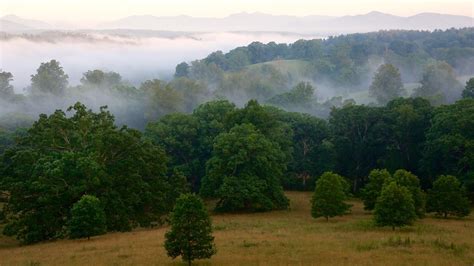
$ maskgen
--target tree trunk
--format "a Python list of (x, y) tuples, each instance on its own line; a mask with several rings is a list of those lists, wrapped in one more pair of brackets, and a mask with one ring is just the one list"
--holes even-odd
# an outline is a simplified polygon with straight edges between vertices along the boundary
[(87, 239), (90, 240), (90, 236), (89, 235)]
[(392, 226), (392, 230), (394, 231), (395, 230), (395, 226)]
[(446, 220), (447, 216), (447, 212), (444, 213), (444, 217)]
[(191, 260), (188, 260), (188, 266), (191, 266), (192, 262)]
[(325, 217), (327, 222), (328, 222), (328, 218), (330, 217), (325, 216), (327, 217)]

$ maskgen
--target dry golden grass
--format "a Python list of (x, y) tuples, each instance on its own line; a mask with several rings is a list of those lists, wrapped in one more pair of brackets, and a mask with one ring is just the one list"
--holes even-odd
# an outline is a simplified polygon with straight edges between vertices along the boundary
[[(218, 252), (211, 260), (195, 261), (199, 265), (381, 265), (474, 265), (474, 216), (462, 220), (452, 219), (444, 220), (431, 217), (419, 221), (413, 226), (394, 231), (389, 228), (374, 228), (371, 222), (371, 215), (363, 211), (362, 204), (358, 201), (353, 201), (352, 213), (343, 217), (334, 218), (327, 222), (323, 219), (311, 219), (309, 205), (310, 193), (288, 192), (287, 194), (291, 201), (291, 209), (287, 211), (278, 211), (267, 213), (213, 215), (214, 231)], [(181, 259), (173, 260), (167, 257), (163, 246), (164, 234), (168, 228), (142, 230), (126, 233), (114, 233), (92, 238), (91, 240), (64, 240), (28, 246), (18, 247), (12, 239), (0, 238), (0, 265), (158, 265), (181, 264)]]

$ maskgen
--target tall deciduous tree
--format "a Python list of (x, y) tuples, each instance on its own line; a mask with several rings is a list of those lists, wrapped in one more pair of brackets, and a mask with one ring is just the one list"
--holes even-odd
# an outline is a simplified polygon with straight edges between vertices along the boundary
[(94, 196), (88, 195), (84, 195), (78, 202), (74, 204), (71, 210), (71, 217), (68, 226), (71, 239), (72, 238), (80, 238), (87, 237), (89, 240), (91, 236), (103, 234), (106, 232), (106, 217), (105, 212), (101, 203), (99, 199)]
[(50, 61), (45, 63), (41, 63), (40, 67), (37, 69), (37, 73), (31, 76), (31, 88), (33, 94), (50, 94), (59, 96), (64, 94), (66, 88), (68, 84), (68, 75), (64, 71), (59, 62), (55, 60)]
[(416, 214), (413, 200), (410, 191), (406, 187), (399, 185), (394, 181), (392, 182), (388, 182), (383, 186), (382, 191), (377, 200), (374, 211), (374, 217), (375, 223), (379, 226), (391, 226), (393, 230), (397, 227), (401, 227), (406, 225), (410, 225), (416, 218)]
[(394, 65), (390, 64), (384, 64), (379, 67), (376, 72), (369, 90), (370, 95), (375, 98), (380, 105), (384, 105), (391, 100), (401, 96), (403, 92), (403, 85), (402, 81), (401, 76), (398, 69)]
[(212, 226), (210, 218), (202, 200), (197, 196), (193, 194), (182, 194), (177, 200), (170, 218), (171, 229), (165, 234), (165, 247), (169, 256), (175, 258), (179, 256), (191, 266), (192, 260), (209, 258), (216, 253), (216, 250), (212, 233)]
[(458, 179), (456, 177), (449, 175), (442, 175), (437, 178), (433, 183), (433, 188), (429, 191), (428, 198), (428, 203), (427, 208), (429, 212), (435, 212), (439, 215), (443, 215), (445, 219), (448, 215), (452, 215), (460, 217), (467, 216), (470, 212), (470, 202), (466, 196), (465, 191)]
[(349, 187), (344, 178), (334, 173), (330, 172), (326, 172), (317, 180), (315, 190), (311, 202), (312, 205), (311, 212), (312, 217), (316, 218), (321, 217), (325, 217), (327, 221), (331, 217), (337, 216), (341, 216), (347, 213), (351, 206), (344, 201), (347, 199), (348, 186)]
[(270, 141), (251, 124), (242, 124), (231, 129), (229, 133), (222, 133), (215, 140), (213, 155), (207, 163), (207, 170), (201, 186), (201, 195), (219, 198), (216, 209), (222, 211), (233, 211), (242, 210), (265, 211), (286, 208), (289, 200), (284, 195), (280, 180), (285, 168), (285, 156), (277, 144)]

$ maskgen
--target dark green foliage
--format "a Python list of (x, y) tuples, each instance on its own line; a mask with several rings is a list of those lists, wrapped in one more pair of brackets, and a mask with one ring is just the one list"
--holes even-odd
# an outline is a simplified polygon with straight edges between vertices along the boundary
[(334, 168), (335, 154), (333, 144), (329, 141), (330, 135), (329, 128), (326, 121), (306, 114), (296, 113), (288, 113), (280, 111), (282, 121), (290, 125), (293, 132), (293, 141), (292, 139), (293, 155), (288, 167), (288, 174), (284, 181), (284, 189), (310, 190), (314, 190), (315, 179), (323, 173)]
[(311, 212), (312, 217), (316, 218), (321, 217), (325, 217), (327, 221), (331, 217), (337, 216), (341, 216), (347, 213), (352, 205), (347, 204), (344, 202), (347, 198), (347, 191), (348, 185), (344, 179), (344, 178), (338, 175), (331, 172), (326, 172), (317, 180), (315, 190), (311, 202), (312, 207)]
[(363, 184), (371, 169), (379, 167), (379, 160), (386, 151), (386, 145), (390, 135), (389, 128), (385, 122), (385, 113), (383, 107), (372, 107), (356, 105), (348, 105), (341, 108), (332, 110), (329, 120), (329, 124), (332, 135), (331, 141), (337, 154), (335, 170), (351, 180), (354, 192), (358, 191), (359, 187)]
[(171, 158), (171, 166), (183, 173), (188, 179), (194, 190), (198, 190), (200, 182), (200, 172), (201, 163), (206, 163), (199, 160), (199, 140), (198, 136), (199, 132), (199, 125), (196, 118), (191, 115), (177, 113), (164, 116), (157, 123), (149, 123), (146, 128), (145, 135), (153, 140), (157, 144), (164, 148), (166, 152)]
[(401, 77), (399, 72), (397, 68), (391, 64), (384, 64), (379, 67), (376, 72), (371, 85), (369, 89), (370, 95), (376, 99), (379, 104), (384, 105), (390, 101), (401, 96), (403, 92), (403, 85)]
[(193, 194), (182, 194), (177, 200), (170, 218), (171, 229), (165, 235), (166, 240), (165, 245), (168, 255), (174, 259), (179, 256), (190, 265), (193, 260), (198, 259), (204, 259), (209, 258), (216, 253), (216, 250), (212, 233), (212, 226), (210, 218), (203, 202), (199, 197)]
[(411, 193), (414, 205), (415, 211), (418, 217), (421, 218), (424, 216), (425, 210), (426, 198), (424, 193), (420, 187), (420, 182), (417, 176), (408, 171), (402, 169), (398, 169), (393, 175), (393, 179), (398, 185), (406, 187)]
[(179, 175), (168, 176), (167, 164), (168, 160), (162, 149), (142, 139), (140, 132), (125, 127), (120, 129), (115, 127), (113, 117), (103, 109), (98, 113), (94, 113), (78, 102), (70, 111), (74, 111), (70, 116), (59, 110), (49, 116), (41, 115), (39, 119), (17, 145), (3, 155), (1, 174), (3, 178), (1, 184), (1, 190), (10, 192), (6, 208), (10, 219), (5, 229), (5, 233), (16, 237), (26, 243), (32, 243), (64, 236), (64, 227), (69, 217), (71, 207), (85, 194), (96, 196), (102, 202), (106, 214), (108, 230), (128, 230), (139, 224), (144, 226), (159, 219), (170, 210), (176, 196), (184, 188)]
[(33, 94), (50, 94), (58, 96), (63, 95), (68, 84), (68, 75), (64, 71), (59, 62), (55, 60), (51, 60), (50, 62), (42, 63), (37, 70), (37, 74), (31, 76), (31, 89)]
[(423, 154), (421, 165), (424, 174), (429, 177), (432, 182), (436, 176), (443, 174), (446, 175), (456, 175), (471, 193), (474, 191), (474, 105), (474, 99), (463, 99), (453, 104), (439, 107), (435, 110), (434, 115), (431, 121), (431, 126), (426, 134), (426, 143)]
[(85, 237), (89, 238), (93, 236), (104, 234), (106, 231), (106, 218), (104, 210), (102, 205), (99, 199), (93, 196), (89, 195), (84, 195), (78, 202), (74, 204), (71, 210), (71, 217), (68, 223), (69, 234), (71, 238), (81, 238)]
[(399, 227), (412, 224), (415, 219), (416, 221), (416, 216), (414, 204), (410, 191), (406, 187), (398, 185), (396, 182), (387, 182), (383, 187), (381, 193), (376, 202), (374, 212), (374, 219), (377, 226), (391, 226), (392, 228)]
[(466, 83), (465, 89), (463, 90), (462, 95), (463, 98), (474, 98), (474, 78), (470, 78)]
[(449, 215), (460, 217), (468, 216), (470, 212), (470, 202), (466, 196), (465, 191), (458, 179), (456, 177), (449, 175), (442, 175), (437, 178), (433, 183), (433, 187), (428, 194), (428, 199), (427, 208), (428, 212), (435, 212), (439, 215), (443, 215), (445, 219)]
[(364, 209), (369, 210), (373, 210), (375, 206), (377, 199), (380, 195), (384, 184), (391, 179), (390, 173), (385, 169), (375, 169), (370, 172), (368, 178), (368, 182), (362, 190), (361, 194), (364, 204)]
[(261, 211), (266, 211), (274, 209), (282, 209), (288, 207), (288, 199), (284, 196), (280, 181), (285, 169), (285, 158), (284, 154), (276, 143), (270, 141), (251, 124), (244, 124), (233, 127), (228, 133), (221, 133), (215, 140), (213, 155), (207, 163), (207, 170), (201, 186), (201, 195), (219, 198), (216, 209), (220, 211), (236, 211), (240, 210)]
[[(385, 119), (391, 133), (386, 138), (386, 142), (385, 153), (381, 160), (386, 168), (392, 171), (399, 169), (405, 169), (418, 174), (420, 166), (419, 163), (422, 157), (423, 146), (425, 141), (425, 134), (431, 125), (430, 120), (432, 116), (433, 109), (428, 100), (420, 98), (399, 98), (387, 103), (386, 110), (387, 115)], [(428, 185), (425, 179), (424, 186), (427, 187)]]

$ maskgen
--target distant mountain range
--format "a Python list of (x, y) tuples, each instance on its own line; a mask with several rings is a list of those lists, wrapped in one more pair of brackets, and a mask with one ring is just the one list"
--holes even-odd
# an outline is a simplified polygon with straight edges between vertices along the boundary
[[(363, 15), (335, 17), (325, 16), (305, 16), (305, 17), (272, 15), (261, 13), (240, 13), (221, 18), (203, 18), (187, 16), (181, 16), (159, 17), (150, 15), (136, 16), (131, 16), (97, 25), (94, 29), (114, 29), (147, 30), (200, 32), (217, 31), (267, 31), (311, 33), (323, 33), (328, 34), (362, 32), (395, 29), (427, 30), (469, 27), (474, 27), (474, 17), (429, 13), (423, 13), (408, 17), (397, 16), (374, 11)], [(25, 19), (12, 15), (0, 17), (0, 31), (11, 32), (56, 29), (52, 25), (42, 21)]]

